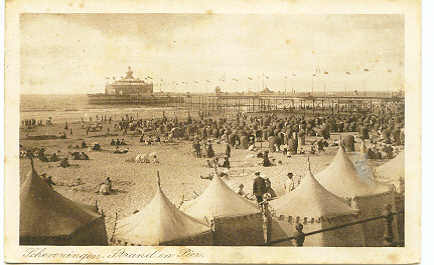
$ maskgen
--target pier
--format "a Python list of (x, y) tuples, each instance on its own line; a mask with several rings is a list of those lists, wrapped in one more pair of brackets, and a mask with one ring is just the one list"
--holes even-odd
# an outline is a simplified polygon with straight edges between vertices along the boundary
[(222, 113), (235, 111), (251, 113), (266, 112), (289, 111), (310, 113), (314, 114), (317, 111), (324, 111), (333, 113), (346, 112), (350, 112), (355, 110), (360, 111), (371, 111), (375, 104), (376, 105), (391, 102), (404, 102), (404, 96), (329, 96), (331, 95), (313, 96), (261, 95), (228, 95), (224, 94), (220, 95), (216, 94), (212, 95), (192, 95), (174, 96), (179, 99), (171, 101), (175, 103), (167, 105), (192, 111), (202, 111), (211, 113), (218, 112)]

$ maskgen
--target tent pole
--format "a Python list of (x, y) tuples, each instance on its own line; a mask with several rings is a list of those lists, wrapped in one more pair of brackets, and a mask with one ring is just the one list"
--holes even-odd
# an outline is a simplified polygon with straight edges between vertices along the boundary
[(111, 242), (113, 242), (113, 240), (117, 226), (118, 214), (119, 213), (115, 212), (115, 221), (112, 235), (110, 241)]

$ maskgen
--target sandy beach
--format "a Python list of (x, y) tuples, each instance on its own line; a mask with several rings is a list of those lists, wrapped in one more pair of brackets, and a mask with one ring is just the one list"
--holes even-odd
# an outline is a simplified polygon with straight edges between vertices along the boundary
[[(160, 175), (162, 188), (172, 202), (177, 205), (183, 200), (192, 200), (208, 186), (209, 180), (201, 179), (199, 175), (206, 176), (215, 170), (207, 167), (206, 158), (197, 158), (193, 156), (192, 142), (188, 141), (178, 141), (147, 146), (139, 142), (139, 136), (132, 135), (122, 136), (121, 132), (113, 130), (113, 124), (104, 123), (103, 131), (86, 133), (86, 129), (82, 129), (79, 123), (70, 123), (68, 131), (64, 131), (65, 123), (58, 123), (50, 127), (37, 127), (31, 130), (21, 129), (20, 143), (24, 148), (35, 147), (44, 147), (47, 155), (56, 152), (62, 157), (68, 156), (68, 152), (85, 151), (91, 160), (69, 160), (72, 166), (67, 168), (58, 167), (59, 162), (42, 162), (35, 159), (35, 166), (39, 174), (45, 173), (53, 178), (55, 184), (54, 189), (64, 196), (72, 200), (93, 205), (97, 202), (106, 215), (106, 226), (109, 237), (112, 235), (116, 212), (120, 218), (130, 215), (136, 210), (143, 208), (153, 197), (156, 187), (156, 176), (158, 171)], [(228, 184), (236, 186), (243, 182), (246, 192), (251, 192), (255, 172), (259, 171), (271, 180), (272, 187), (279, 196), (284, 192), (283, 183), (288, 172), (292, 172), (297, 176), (303, 176), (305, 172), (306, 155), (296, 155), (289, 158), (280, 153), (271, 153), (270, 158), (275, 160), (276, 165), (266, 168), (258, 165), (261, 159), (254, 157), (255, 152), (239, 149), (233, 149), (231, 154)], [(325, 152), (318, 155), (310, 155), (312, 170), (314, 174), (327, 166), (332, 160), (337, 151), (337, 147), (328, 147)], [(104, 182), (106, 177), (111, 177), (116, 193), (109, 195), (100, 195), (96, 193), (100, 183)], [(156, 151), (160, 160), (159, 164), (133, 162), (137, 154), (148, 154)], [(114, 154), (115, 147), (109, 144), (112, 138), (124, 138), (128, 145), (123, 147), (129, 148), (129, 152), (125, 154)], [(56, 135), (63, 131), (67, 132), (67, 139), (39, 140), (26, 140), (27, 135)], [(70, 148), (80, 144), (84, 140), (88, 145), (97, 142), (102, 146), (103, 151), (89, 151), (85, 149)], [(24, 180), (31, 167), (29, 159), (20, 159), (20, 181)], [(217, 155), (224, 153), (225, 144), (213, 144)], [(256, 147), (268, 150), (268, 143), (257, 142)], [(356, 152), (350, 154), (353, 160), (357, 159), (359, 147), (356, 143)], [(369, 161), (371, 166), (381, 165), (382, 161)], [(108, 126), (111, 134), (119, 134), (119, 136), (105, 136)], [(307, 146), (317, 137), (309, 137), (306, 141)], [(72, 185), (77, 179), (81, 179), (82, 184), (77, 186)], [(332, 134), (331, 139), (339, 139), (339, 134)], [(71, 127), (73, 134), (69, 135)]]

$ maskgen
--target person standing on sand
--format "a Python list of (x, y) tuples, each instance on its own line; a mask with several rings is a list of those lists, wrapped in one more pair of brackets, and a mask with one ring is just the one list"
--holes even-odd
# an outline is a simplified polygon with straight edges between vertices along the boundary
[(272, 165), (269, 159), (268, 153), (269, 154), (268, 150), (265, 150), (263, 158), (263, 161), (262, 166), (266, 167), (270, 167)]
[(253, 188), (253, 193), (255, 196), (258, 203), (258, 204), (262, 202), (263, 200), (263, 196), (266, 192), (266, 186), (265, 179), (260, 176), (260, 172), (256, 172), (255, 174), (256, 178), (254, 179)]
[(294, 183), (293, 173), (291, 172), (287, 174), (287, 178), (284, 183), (284, 188), (286, 192), (290, 192), (295, 189), (295, 181)]

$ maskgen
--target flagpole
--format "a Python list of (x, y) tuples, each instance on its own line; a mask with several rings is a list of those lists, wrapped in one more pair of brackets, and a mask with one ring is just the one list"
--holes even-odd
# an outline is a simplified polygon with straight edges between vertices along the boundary
[(287, 93), (287, 76), (285, 76), (284, 83), (284, 90), (285, 90), (284, 94), (286, 97)]

